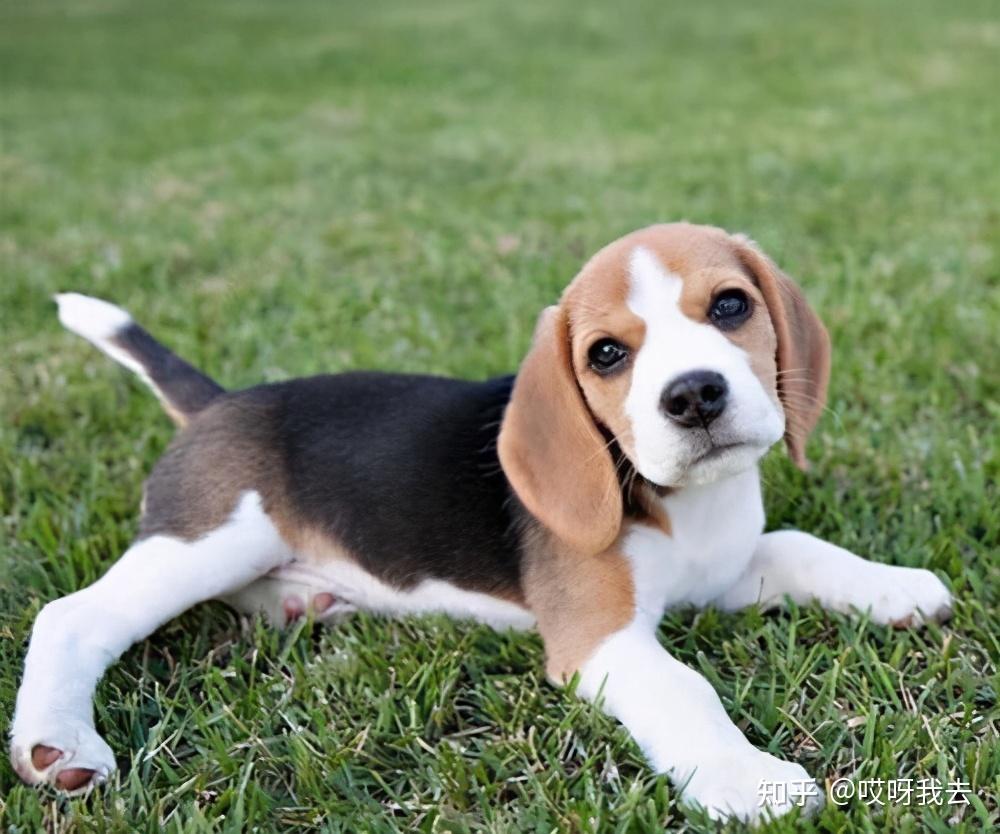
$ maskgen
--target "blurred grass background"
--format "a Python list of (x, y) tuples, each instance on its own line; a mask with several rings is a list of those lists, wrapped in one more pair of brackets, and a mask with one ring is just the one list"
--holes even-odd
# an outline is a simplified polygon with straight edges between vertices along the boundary
[[(751, 233), (805, 288), (835, 340), (830, 408), (811, 444), (814, 472), (804, 477), (777, 451), (765, 464), (771, 527), (798, 526), (881, 561), (929, 567), (946, 576), (960, 599), (953, 623), (921, 633), (895, 633), (809, 608), (778, 616), (676, 613), (665, 618), (661, 639), (683, 660), (706, 672), (754, 743), (801, 762), (819, 779), (929, 777), (972, 782), (970, 806), (828, 807), (814, 823), (777, 822), (773, 831), (988, 831), (998, 826), (1000, 602), (998, 458), (1000, 293), (999, 20), (994, 2), (631, 2), (620, 5), (568, 2), (151, 2), (43, 0), (0, 4), (0, 414), (0, 733), (7, 729), (29, 625), (43, 602), (93, 581), (127, 546), (134, 531), (141, 481), (172, 433), (155, 400), (109, 361), (58, 328), (49, 294), (69, 288), (113, 299), (227, 387), (359, 366), (482, 377), (515, 369), (538, 315), (597, 247), (654, 220), (687, 219)], [(539, 640), (436, 619), (388, 623), (362, 615), (339, 627), (274, 633), (210, 605), (191, 613), (128, 653), (100, 687), (97, 722), (120, 758), (119, 783), (71, 802), (24, 788), (0, 760), (0, 829), (34, 831), (605, 831), (712, 830), (678, 806), (670, 782), (650, 774), (623, 729), (543, 681)]]

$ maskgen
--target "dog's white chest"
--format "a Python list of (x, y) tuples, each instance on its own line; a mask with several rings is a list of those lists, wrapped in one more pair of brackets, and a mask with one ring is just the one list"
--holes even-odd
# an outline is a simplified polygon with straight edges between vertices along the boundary
[(753, 554), (764, 525), (764, 515), (757, 470), (753, 469), (729, 479), (704, 486), (689, 487), (664, 499), (672, 530), (669, 535), (651, 527), (636, 524), (626, 538), (624, 548), (632, 564), (638, 617), (656, 621), (667, 608), (684, 604), (704, 605), (726, 591), (745, 570)]

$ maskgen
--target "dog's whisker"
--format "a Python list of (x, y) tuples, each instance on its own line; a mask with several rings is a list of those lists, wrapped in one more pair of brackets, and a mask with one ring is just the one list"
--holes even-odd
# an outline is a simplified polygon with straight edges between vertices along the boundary
[[(761, 784), (817, 786), (800, 766), (758, 750), (739, 734), (709, 683), (673, 658), (657, 641), (658, 622), (673, 605), (715, 603), (722, 609), (812, 600), (844, 614), (857, 607), (881, 624), (942, 615), (951, 599), (941, 582), (925, 571), (866, 565), (858, 557), (794, 530), (762, 534), (762, 487), (795, 506), (802, 500), (739, 453), (694, 457), (706, 445), (750, 429), (743, 423), (765, 406), (776, 425), (782, 404), (793, 454), (824, 410), (825, 371), (795, 365), (812, 357), (803, 340), (818, 334), (801, 301), (772, 316), (775, 330), (792, 335), (781, 356), (793, 358), (760, 387), (719, 372), (749, 357), (753, 367), (773, 367), (774, 343), (742, 327), (749, 304), (724, 305), (711, 287), (713, 328), (679, 303), (687, 273), (741, 263), (766, 295), (785, 278), (760, 252), (742, 239), (692, 225), (655, 226), (602, 251), (559, 302), (558, 315), (547, 315), (511, 389), (509, 376), (479, 383), (397, 374), (333, 374), (230, 393), (170, 352), (118, 307), (71, 293), (58, 297), (62, 322), (142, 377), (184, 431), (147, 482), (141, 535), (104, 578), (41, 611), (32, 633), (11, 733), (14, 768), (29, 782), (80, 790), (109, 777), (116, 758), (93, 726), (90, 695), (109, 663), (168, 619), (200, 601), (222, 597), (242, 611), (297, 617), (359, 609), (395, 616), (440, 612), (501, 627), (538, 628), (556, 681), (579, 673), (579, 695), (609, 705), (660, 770), (694, 775), (678, 788), (714, 815), (752, 819), (788, 808), (760, 796)], [(575, 368), (584, 333), (628, 320), (644, 326), (629, 329), (630, 355), (613, 350)]]

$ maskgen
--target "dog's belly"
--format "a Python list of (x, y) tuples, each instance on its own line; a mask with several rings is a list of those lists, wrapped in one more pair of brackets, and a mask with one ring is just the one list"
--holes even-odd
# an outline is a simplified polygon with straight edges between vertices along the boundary
[[(720, 597), (746, 571), (765, 523), (757, 470), (753, 470), (703, 487), (690, 487), (663, 500), (672, 531), (668, 534), (647, 525), (633, 524), (622, 545), (632, 567), (636, 617), (655, 624), (667, 608), (688, 604), (702, 606)], [(358, 610), (393, 616), (440, 613), (458, 618), (471, 619), (499, 628), (527, 629), (535, 625), (535, 615), (522, 605), (494, 594), (468, 590), (441, 579), (427, 578), (403, 590), (374, 576), (326, 540), (319, 540), (292, 561), (222, 600), (245, 613), (263, 613), (273, 622), (281, 625), (309, 613), (322, 620)]]
[(534, 625), (534, 616), (521, 605), (489, 594), (465, 590), (445, 581), (427, 579), (408, 589), (397, 589), (381, 581), (352, 562), (344, 559), (333, 559), (320, 564), (297, 560), (270, 573), (236, 593), (226, 596), (223, 601), (246, 613), (262, 613), (275, 623), (284, 624), (310, 612), (318, 619), (327, 619), (359, 609), (386, 615), (412, 615), (441, 613), (457, 618), (477, 620), (496, 628), (528, 629)]

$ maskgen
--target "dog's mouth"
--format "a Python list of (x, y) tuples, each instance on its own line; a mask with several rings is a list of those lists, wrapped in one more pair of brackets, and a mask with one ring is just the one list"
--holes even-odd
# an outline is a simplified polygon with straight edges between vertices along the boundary
[(771, 444), (745, 432), (736, 433), (727, 431), (720, 437), (713, 437), (706, 432), (700, 437), (690, 436), (691, 447), (682, 454), (654, 464), (650, 467), (642, 467), (629, 460), (633, 467), (652, 485), (664, 488), (679, 488), (691, 484), (706, 484), (722, 478), (738, 474), (754, 466), (764, 456)]
[(691, 465), (695, 465), (701, 463), (719, 459), (736, 450), (748, 448), (749, 444), (744, 442), (730, 442), (728, 443), (713, 443), (708, 449), (697, 456), (691, 461)]

